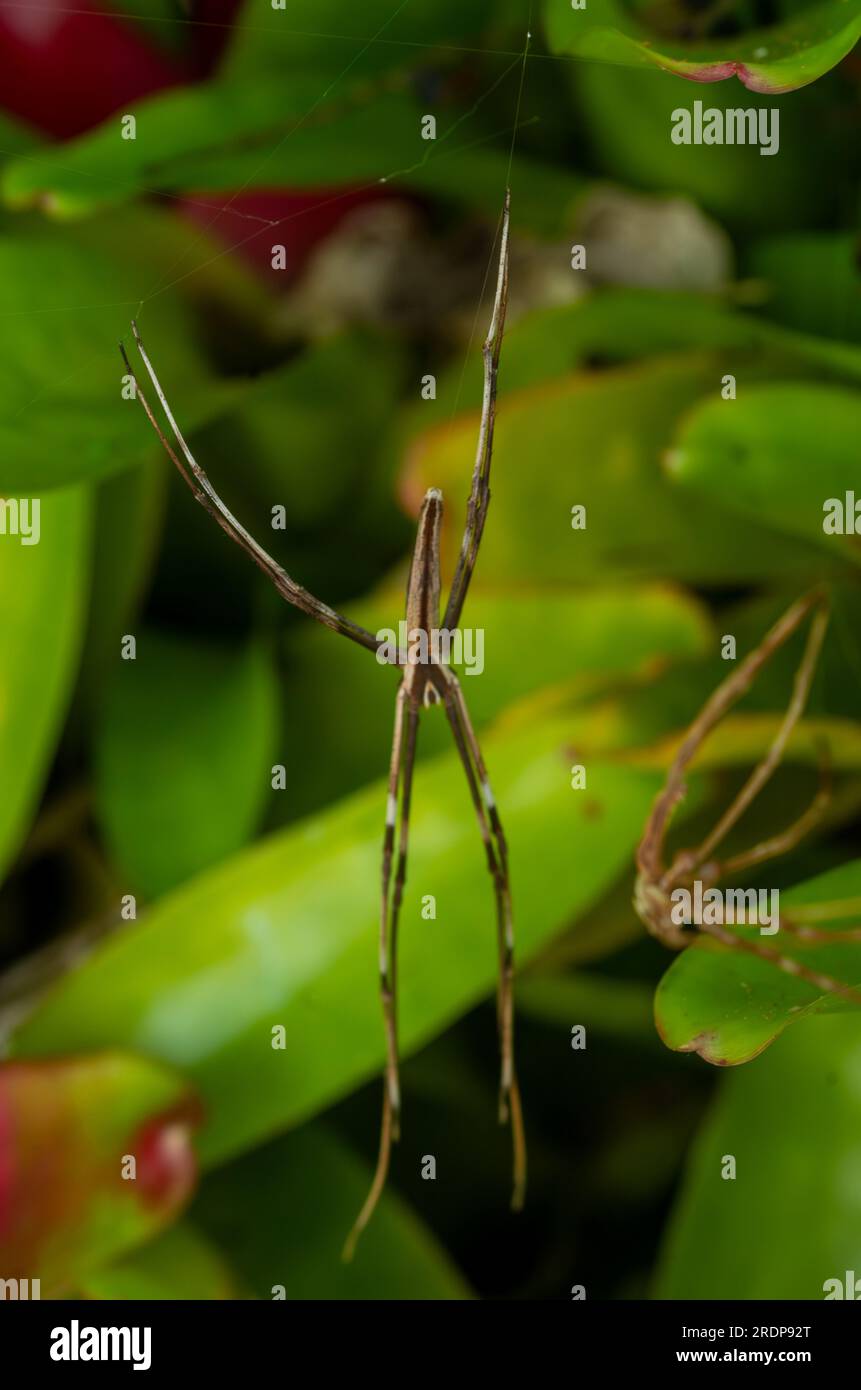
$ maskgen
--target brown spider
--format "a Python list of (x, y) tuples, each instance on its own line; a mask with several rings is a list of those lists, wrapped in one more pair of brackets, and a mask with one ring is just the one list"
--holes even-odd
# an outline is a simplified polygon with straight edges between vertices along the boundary
[[(411, 794), (420, 711), (426, 704), (443, 703), (463, 767), (483, 840), (496, 898), (498, 959), (497, 1016), (501, 1061), (499, 1112), (501, 1122), (511, 1121), (513, 1146), (513, 1208), (522, 1207), (526, 1176), (526, 1155), (521, 1108), (513, 1054), (513, 931), (506, 841), (482, 755), (459, 682), (447, 663), (437, 660), (440, 605), (440, 537), (443, 503), (439, 489), (428, 489), (421, 508), (407, 591), (406, 621), (410, 645), (391, 654), (382, 649), (388, 644), (318, 600), (293, 580), (231, 514), (188, 449), (133, 322), (134, 340), (180, 452), (169, 442), (133, 372), (122, 343), (119, 348), (139, 400), (163, 446), (197, 500), (270, 579), (283, 598), (315, 620), (375, 653), (381, 662), (395, 665), (402, 673), (396, 699), (383, 847), (379, 967), (387, 1053), (378, 1162), (370, 1192), (344, 1248), (349, 1259), (382, 1194), (388, 1170), (392, 1142), (399, 1137), (400, 1101), (397, 1025), (397, 932), (406, 874)], [(499, 266), (492, 317), (484, 348), (484, 391), (477, 450), (462, 544), (443, 620), (442, 633), (452, 634), (459, 626), (488, 511), (498, 368), (508, 294), (509, 246), (509, 197), (506, 193), (501, 222)], [(397, 838), (397, 861), (392, 873)]]
[[(831, 793), (824, 782), (808, 809), (785, 830), (749, 849), (719, 861), (714, 853), (771, 777), (782, 758), (789, 736), (803, 713), (830, 617), (826, 596), (817, 589), (793, 604), (749, 655), (713, 692), (688, 730), (668, 772), (665, 785), (653, 804), (636, 856), (635, 909), (650, 933), (671, 950), (683, 950), (695, 937), (673, 914), (671, 894), (680, 887), (692, 890), (697, 879), (706, 891), (730, 874), (759, 865), (792, 850), (822, 815)], [(730, 708), (749, 690), (763, 665), (795, 632), (809, 615), (812, 620), (788, 706), (772, 743), (725, 812), (697, 848), (678, 851), (668, 867), (663, 862), (665, 837), (672, 814), (687, 792), (683, 774), (701, 746)], [(729, 947), (747, 952), (808, 983), (822, 992), (840, 994), (861, 1005), (861, 993), (770, 946), (738, 936), (721, 921), (702, 920), (691, 925)], [(861, 941), (861, 928), (821, 931), (809, 923), (834, 920), (861, 910), (861, 899), (793, 907), (790, 915), (780, 913), (778, 929), (795, 939), (798, 945)]]

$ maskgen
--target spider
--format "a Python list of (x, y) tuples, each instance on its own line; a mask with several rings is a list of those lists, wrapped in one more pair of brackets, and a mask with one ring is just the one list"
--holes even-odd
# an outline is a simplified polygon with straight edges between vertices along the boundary
[[(747, 850), (719, 861), (714, 852), (770, 779), (782, 758), (789, 736), (803, 713), (828, 625), (829, 611), (826, 596), (816, 589), (794, 603), (736, 669), (713, 692), (689, 728), (669, 770), (665, 786), (655, 800), (638, 847), (634, 907), (649, 932), (670, 949), (682, 950), (690, 944), (695, 934), (678, 924), (671, 911), (671, 893), (680, 886), (690, 889), (698, 878), (704, 892), (729, 874), (763, 864), (792, 850), (819, 820), (831, 796), (825, 779), (810, 806), (785, 830)], [(702, 744), (727, 712), (750, 688), (765, 663), (810, 617), (810, 626), (787, 709), (771, 745), (722, 816), (696, 849), (678, 850), (668, 868), (663, 862), (664, 842), (671, 815), (686, 794), (684, 772)], [(701, 921), (695, 927), (725, 945), (749, 953), (827, 993), (836, 993), (861, 1005), (861, 993), (770, 946), (741, 937), (719, 922)], [(861, 928), (822, 931), (811, 923), (835, 920), (861, 911), (861, 899), (792, 907), (791, 914), (780, 913), (779, 930), (794, 939), (797, 945), (861, 941)]]
[[(379, 975), (386, 1043), (382, 1114), (377, 1165), (368, 1197), (348, 1238), (343, 1255), (350, 1258), (377, 1205), (387, 1177), (393, 1141), (399, 1139), (401, 1110), (397, 1021), (397, 934), (406, 873), (411, 797), (419, 717), (423, 706), (443, 704), (473, 802), (495, 892), (498, 954), (497, 1021), (500, 1051), (499, 1119), (511, 1123), (513, 1152), (513, 1209), (521, 1209), (525, 1194), (526, 1150), (513, 1044), (513, 930), (507, 844), (482, 754), (458, 679), (448, 665), (434, 659), (440, 611), (440, 537), (443, 508), (442, 493), (433, 487), (426, 492), (420, 512), (406, 598), (406, 622), (410, 645), (394, 654), (381, 652), (383, 641), (327, 606), (294, 581), (232, 515), (191, 453), (173, 415), (134, 321), (131, 328), (142, 360), (180, 452), (168, 440), (136, 378), (122, 343), (120, 350), (136, 395), (164, 448), (195, 497), (234, 542), (245, 550), (286, 600), (319, 623), (375, 653), (381, 662), (395, 665), (402, 674), (396, 697), (383, 845), (379, 951)], [(498, 369), (508, 295), (510, 194), (506, 192), (501, 220), (499, 263), (491, 321), (483, 349), (484, 379), (482, 410), (464, 534), (443, 621), (443, 632), (453, 632), (459, 625), (488, 511)]]

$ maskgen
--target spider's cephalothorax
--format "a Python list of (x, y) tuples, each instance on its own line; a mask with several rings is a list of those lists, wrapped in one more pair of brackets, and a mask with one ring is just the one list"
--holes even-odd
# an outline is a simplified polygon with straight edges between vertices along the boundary
[[(670, 949), (684, 950), (700, 931), (729, 947), (752, 954), (807, 982), (823, 992), (838, 993), (861, 1005), (860, 993), (775, 948), (732, 932), (719, 915), (684, 926), (673, 917), (671, 896), (676, 889), (711, 889), (728, 875), (751, 869), (792, 850), (820, 817), (830, 797), (826, 780), (806, 811), (786, 829), (758, 845), (721, 860), (715, 857), (715, 852), (779, 766), (789, 738), (805, 707), (828, 624), (828, 605), (824, 594), (817, 589), (792, 605), (742, 663), (715, 690), (686, 733), (668, 773), (666, 783), (653, 804), (637, 853), (634, 907), (649, 932)], [(664, 845), (671, 816), (686, 794), (685, 773), (703, 743), (731, 707), (749, 690), (764, 664), (810, 617), (810, 626), (802, 659), (797, 669), (790, 701), (773, 741), (733, 801), (698, 847), (678, 851), (668, 866), (664, 862)], [(850, 905), (845, 902), (796, 907), (780, 916), (778, 928), (798, 945), (861, 940), (861, 928), (821, 931), (809, 923), (844, 918)]]
[(689, 943), (689, 937), (682, 928), (674, 925), (671, 918), (671, 901), (668, 894), (645, 874), (640, 871), (635, 880), (633, 900), (636, 912), (650, 933), (665, 946), (677, 950), (684, 949)]
[[(443, 505), (439, 489), (428, 489), (421, 508), (407, 593), (406, 626), (420, 641), (387, 655), (385, 642), (316, 598), (296, 582), (251, 536), (225, 505), (192, 454), (176, 422), (135, 324), (131, 325), (141, 358), (176, 444), (171, 443), (135, 377), (123, 346), (121, 354), (135, 386), (135, 394), (173, 463), (203, 507), (271, 580), (283, 598), (319, 623), (366, 648), (402, 672), (396, 700), (383, 846), (379, 952), (380, 982), (386, 1037), (386, 1060), (379, 1158), (371, 1190), (347, 1243), (347, 1255), (370, 1218), (385, 1184), (392, 1142), (399, 1134), (400, 1101), (397, 1031), (397, 931), (406, 873), (410, 807), (419, 715), (426, 704), (443, 704), (463, 767), (485, 849), (496, 901), (498, 970), (497, 1017), (501, 1060), (499, 1104), (500, 1119), (511, 1122), (514, 1157), (513, 1207), (522, 1206), (526, 1168), (522, 1115), (513, 1058), (513, 936), (506, 842), (484, 761), (459, 682), (447, 662), (434, 657), (440, 620), (440, 534)], [(483, 348), (484, 388), (478, 442), (461, 548), (442, 623), (444, 633), (453, 633), (459, 626), (488, 510), (498, 368), (508, 293), (509, 198), (506, 194), (501, 222), (499, 264), (491, 323)]]

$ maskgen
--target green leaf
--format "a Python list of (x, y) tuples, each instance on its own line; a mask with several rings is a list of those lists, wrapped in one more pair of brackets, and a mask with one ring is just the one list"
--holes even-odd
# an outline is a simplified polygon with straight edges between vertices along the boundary
[(156, 456), (143, 465), (108, 478), (95, 488), (92, 576), (77, 698), (80, 715), (88, 720), (88, 733), (100, 703), (108, 676), (113, 670), (123, 634), (134, 631), (134, 618), (154, 561), (160, 532), (169, 477), (167, 460)]
[(593, 291), (575, 303), (534, 312), (517, 321), (506, 337), (506, 355), (499, 389), (522, 388), (583, 365), (595, 358), (617, 362), (688, 349), (733, 350), (740, 353), (755, 353), (768, 363), (785, 358), (826, 373), (861, 381), (861, 352), (846, 333), (846, 342), (832, 342), (815, 335), (816, 327), (809, 332), (794, 331), (737, 309), (717, 295), (640, 288), (622, 289), (610, 288)]
[[(857, 1018), (812, 1019), (751, 1066), (724, 1078), (716, 1105), (689, 1158), (683, 1190), (675, 1209), (660, 1265), (655, 1293), (661, 1299), (823, 1299), (829, 1279), (844, 1282), (846, 1270), (861, 1270), (861, 1208), (858, 1185), (858, 1137), (861, 1126), (861, 1046)], [(736, 1158), (736, 1179), (721, 1177), (727, 1154)], [(844, 1297), (855, 1298), (854, 1286)]]
[[(481, 569), (483, 581), (545, 585), (621, 577), (673, 577), (699, 583), (739, 583), (787, 573), (820, 576), (826, 563), (814, 545), (788, 545), (761, 523), (739, 518), (737, 512), (679, 489), (660, 466), (679, 417), (704, 395), (718, 399), (723, 371), (738, 371), (738, 357), (689, 352), (682, 358), (663, 358), (625, 368), (572, 375), (535, 388), (506, 394), (499, 404), (493, 466), (494, 526), (488, 526), (482, 542)], [(445, 427), (430, 431), (413, 446), (403, 487), (415, 509), (426, 486), (440, 486), (456, 505), (449, 510), (443, 541), (444, 563), (453, 565), (463, 523), (463, 478), (468, 476), (478, 425), (477, 416), (463, 415)], [(572, 529), (572, 506), (586, 506), (586, 529)], [(747, 372), (756, 378), (766, 368), (761, 364)]]
[(115, 673), (96, 734), (96, 771), (98, 811), (106, 839), (134, 890), (152, 899), (241, 848), (253, 834), (271, 791), (271, 769), (278, 728), (278, 691), (268, 651), (256, 642), (239, 651), (146, 630), (138, 634), (136, 660), (123, 661), (117, 648)]
[[(684, 596), (664, 586), (610, 587), (536, 595), (503, 587), (499, 592), (483, 588), (480, 563), (465, 611), (465, 624), (483, 640), (483, 670), (472, 675), (460, 672), (474, 725), (480, 731), (507, 706), (530, 694), (583, 681), (585, 685), (646, 675), (664, 664), (703, 654), (712, 639), (700, 609)], [(329, 633), (309, 626), (292, 636), (287, 687), (289, 706), (303, 714), (285, 730), (285, 760), (291, 774), (283, 815), (290, 818), (314, 810), (339, 795), (378, 778), (391, 738), (392, 716), (387, 675), (362, 650), (327, 640)], [(389, 628), (395, 631), (404, 611), (404, 585), (388, 584), (372, 601), (350, 607), (349, 615), (373, 633)], [(425, 720), (418, 740), (418, 757), (434, 756), (449, 749), (450, 731), (446, 720)], [(351, 720), (343, 719), (343, 689), (349, 689)], [(487, 530), (495, 524), (496, 493)], [(355, 737), (356, 726), (364, 731), (361, 740)]]
[(648, 987), (640, 982), (584, 973), (549, 976), (530, 975), (520, 983), (518, 990), (518, 1007), (523, 1013), (567, 1034), (574, 1025), (583, 1025), (601, 1034), (635, 1041), (640, 1046), (654, 1042), (651, 995)]
[(114, 1301), (189, 1300), (220, 1300), (237, 1296), (232, 1275), (218, 1249), (200, 1233), (191, 1222), (183, 1220), (140, 1248), (117, 1261), (90, 1271), (78, 1284), (78, 1292), (91, 1299)]
[[(733, 1066), (753, 1059), (790, 1025), (811, 1014), (842, 1012), (857, 1007), (845, 997), (829, 993), (745, 952), (733, 950), (699, 936), (675, 960), (659, 984), (655, 1000), (656, 1025), (665, 1043), (673, 1050), (695, 1052), (714, 1065)], [(742, 928), (739, 933), (854, 988), (861, 982), (861, 945), (849, 943), (800, 946), (787, 932), (761, 937), (757, 928)], [(856, 860), (780, 895), (780, 910), (791, 914), (792, 906), (857, 900), (854, 914), (850, 908), (837, 920), (817, 924), (824, 931), (858, 925), (857, 899), (861, 899), (861, 860)]]
[[(757, 712), (731, 714), (723, 720), (691, 763), (692, 770), (699, 771), (730, 767), (748, 767), (762, 758), (778, 734), (784, 714)], [(827, 746), (832, 766), (837, 770), (856, 772), (861, 771), (861, 726), (856, 719), (807, 717), (798, 724), (788, 739), (784, 755), (785, 761), (816, 770), (821, 767), (823, 746)], [(629, 755), (631, 761), (642, 767), (666, 769), (682, 742), (683, 735), (676, 730), (671, 735)], [(619, 740), (621, 731), (616, 729), (613, 735)], [(789, 685), (783, 695), (788, 696)]]
[(270, 1144), (208, 1177), (202, 1184), (193, 1211), (195, 1220), (228, 1256), (232, 1265), (255, 1298), (272, 1300), (275, 1287), (283, 1286), (287, 1300), (346, 1299), (460, 1299), (469, 1297), (468, 1287), (440, 1246), (407, 1205), (390, 1187), (383, 1195), (376, 1216), (362, 1239), (360, 1254), (347, 1265), (340, 1258), (345, 1238), (366, 1196), (371, 1180), (371, 1171), (322, 1125), (311, 1125)]
[(0, 116), (0, 165), (17, 156), (21, 156), (38, 148), (40, 144), (40, 138), (37, 132), (3, 111)]
[[(759, 362), (797, 369), (804, 364), (809, 372), (861, 383), (861, 350), (851, 342), (837, 342), (794, 331), (739, 310), (719, 295), (638, 288), (595, 288), (572, 303), (528, 311), (506, 328), (504, 359), (499, 381), (499, 397), (590, 367), (596, 359), (603, 364), (619, 364), (661, 354), (706, 349), (755, 355)], [(481, 407), (482, 377), (477, 348), (465, 374), (460, 362), (438, 374), (436, 399), (416, 403), (407, 410), (407, 443), (433, 425), (449, 423), (458, 410)]]
[[(861, 435), (861, 399), (857, 393), (832, 386), (793, 382), (743, 387), (737, 401), (709, 400), (698, 406), (683, 420), (666, 463), (670, 476), (755, 522), (824, 546), (856, 562), (861, 562), (861, 546), (854, 532), (854, 508), (846, 515), (846, 494), (856, 490), (861, 501), (861, 469), (856, 442)], [(826, 504), (837, 500), (848, 535), (825, 533), (824, 525), (834, 508), (826, 510)]]
[[(118, 115), (57, 151), (53, 148), (10, 162), (0, 174), (0, 193), (7, 207), (17, 210), (36, 208), (55, 219), (78, 219), (150, 192), (205, 194), (265, 188), (317, 189), (339, 183), (377, 185), (382, 181), (448, 196), (497, 215), (507, 181), (519, 189), (513, 220), (547, 233), (558, 232), (559, 222), (583, 187), (568, 171), (537, 160), (509, 159), (509, 146), (474, 124), (474, 108), (447, 107), (439, 112), (437, 139), (421, 140), (422, 103), (384, 79), (328, 81), (325, 74), (304, 69), (294, 72), (285, 88), (283, 74), (240, 81), (224, 79), (155, 95), (135, 104), (137, 139), (121, 139)], [(185, 264), (177, 276), (185, 280), (191, 269)], [(272, 235), (263, 223), (257, 230)]]
[[(166, 228), (164, 215), (137, 208), (132, 215), (113, 215), (83, 227), (61, 230), (40, 223), (20, 226), (0, 240), (0, 316), (7, 325), (0, 363), (0, 489), (28, 494), (106, 476), (133, 465), (158, 448), (137, 401), (122, 399), (123, 365), (116, 345), (142, 301), (155, 289), (178, 254), (199, 238), (188, 229)], [(234, 402), (241, 388), (230, 382), (216, 385), (197, 348), (190, 307), (175, 294), (160, 296), (143, 309), (142, 328), (159, 341), (159, 370), (182, 405), (185, 425), (190, 429)], [(217, 277), (197, 284), (224, 299), (234, 293), (234, 277), (219, 268)], [(207, 242), (196, 251), (205, 260)]]
[[(380, 564), (411, 534), (397, 509), (391, 486), (390, 433), (407, 364), (390, 335), (357, 329), (310, 341), (283, 364), (249, 382), (237, 406), (191, 434), (191, 448), (227, 505), (254, 536), (271, 536), (266, 546), (309, 590), (337, 603), (339, 595), (360, 592), (379, 575)], [(158, 576), (158, 600), (176, 622), (180, 613), (196, 628), (233, 631), (263, 621), (271, 626), (300, 621), (238, 547), (226, 544), (223, 533), (195, 502), (169, 462), (169, 502)], [(181, 420), (183, 406), (166, 383)], [(154, 357), (160, 352), (159, 340), (148, 343)]]
[(92, 1056), (0, 1063), (0, 1233), (5, 1277), (41, 1278), (44, 1293), (57, 1292), (89, 1270), (148, 1238), (169, 1223), (187, 1199), (195, 1181), (196, 1165), (190, 1137), (200, 1117), (187, 1083), (160, 1064), (115, 1050)]
[(42, 790), (61, 729), (76, 672), (82, 634), (89, 565), (90, 499), (85, 489), (69, 489), (36, 499), (39, 506), (39, 544), (26, 544), (11, 532), (11, 522), (7, 517), (7, 534), (0, 536), (0, 786), (0, 877), (6, 872), (23, 839)]
[(861, 342), (861, 272), (858, 265), (856, 236), (852, 233), (808, 232), (769, 238), (757, 244), (749, 251), (745, 271), (764, 280), (768, 294), (766, 306), (769, 315), (797, 330), (855, 343)]
[(495, 16), (496, 0), (473, 0), (466, 6), (459, 0), (410, 0), (410, 4), (393, 6), (390, 0), (365, 0), (360, 15), (344, 10), (343, 0), (291, 0), (287, 10), (274, 13), (271, 0), (245, 0), (233, 26), (230, 46), (225, 56), (223, 70), (228, 77), (249, 77), (257, 81), (263, 72), (282, 77), (311, 69), (335, 79), (347, 70), (365, 76), (393, 69), (413, 68), (451, 56), (449, 49), (481, 35)]
[(186, 47), (189, 36), (189, 10), (185, 0), (107, 0), (107, 7), (116, 12), (118, 18), (125, 23), (134, 21), (153, 38), (159, 47), (182, 51)]
[[(228, 860), (157, 903), (143, 920), (124, 929), (53, 990), (21, 1029), (13, 1046), (23, 1056), (123, 1042), (186, 1069), (205, 1099), (209, 1122), (202, 1138), (204, 1161), (212, 1165), (311, 1115), (377, 1072), (384, 1056), (377, 974), (378, 897), (385, 786), (382, 782)], [(589, 796), (570, 790), (568, 720), (556, 720), (486, 739), (485, 753), (511, 847), (515, 902), (522, 904), (516, 925), (518, 958), (524, 961), (603, 892), (627, 863), (660, 779), (653, 773), (636, 773), (611, 762), (589, 764)], [(418, 767), (413, 799), (410, 878), (404, 902), (400, 954), (402, 1051), (406, 1055), (437, 1034), (494, 988), (495, 920), (492, 887), (460, 762), (451, 753)], [(437, 921), (423, 920), (420, 900), (430, 892), (437, 898)], [(286, 1028), (286, 1050), (271, 1047), (273, 1026)]]
[(190, 157), (230, 140), (243, 142), (255, 136), (272, 138), (273, 132), (301, 116), (319, 94), (319, 78), (308, 72), (299, 75), (286, 95), (283, 86), (280, 111), (273, 83), (220, 84), (212, 83), (156, 94), (135, 103), (136, 139), (123, 139), (120, 114), (115, 114), (94, 131), (65, 144), (60, 152), (54, 147), (5, 167), (1, 186), (6, 206), (18, 210), (35, 206), (54, 217), (71, 218), (132, 198), (155, 177), (155, 171), (179, 154)]
[[(193, 449), (220, 490), (223, 478), (226, 503), (248, 511), (250, 501), (261, 503), (261, 524), (273, 527), (272, 505), (283, 504), (291, 533), (325, 525), (330, 530), (333, 516), (342, 507), (353, 516), (376, 470), (386, 430), (395, 408), (404, 371), (403, 360), (390, 339), (365, 331), (342, 332), (309, 345), (301, 354), (255, 380), (234, 412), (195, 433)], [(237, 457), (247, 461), (240, 472), (236, 466)]]
[[(776, 156), (762, 156), (758, 145), (728, 144), (705, 146), (674, 144), (671, 138), (677, 109), (691, 109), (704, 92), (651, 69), (639, 71), (601, 64), (573, 63), (569, 82), (588, 134), (591, 156), (604, 177), (623, 181), (632, 188), (677, 196), (681, 193), (732, 230), (770, 234), (776, 225), (785, 230), (829, 225), (840, 215), (842, 182), (855, 174), (854, 155), (847, 169), (847, 153), (830, 135), (835, 117), (835, 94), (830, 81), (784, 99), (744, 92), (742, 109), (758, 112), (778, 109), (780, 148)], [(723, 111), (739, 109), (739, 89), (728, 85), (709, 89), (703, 106)]]
[(663, 35), (637, 21), (623, 0), (592, 0), (582, 9), (572, 9), (569, 0), (545, 0), (545, 24), (551, 50), (578, 57), (632, 66), (659, 68), (698, 82), (713, 82), (736, 76), (751, 91), (767, 93), (787, 92), (807, 85), (831, 69), (849, 53), (861, 35), (861, 19), (855, 5), (844, 0), (819, 0), (768, 28), (757, 29), (730, 39), (684, 41)]

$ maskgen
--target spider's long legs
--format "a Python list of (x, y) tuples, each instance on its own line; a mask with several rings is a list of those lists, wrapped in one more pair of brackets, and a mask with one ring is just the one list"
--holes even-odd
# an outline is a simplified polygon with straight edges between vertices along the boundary
[(861, 942), (861, 926), (857, 927), (840, 928), (833, 930), (810, 925), (803, 921), (795, 918), (795, 909), (791, 916), (782, 913), (780, 919), (780, 930), (797, 939), (799, 945), (818, 945), (854, 943)]
[(720, 877), (756, 866), (786, 854), (796, 847), (821, 819), (830, 801), (830, 787), (823, 786), (803, 814), (788, 828), (747, 851), (741, 852), (721, 862), (719, 867)]
[(846, 899), (839, 899), (816, 903), (793, 905), (787, 913), (781, 913), (781, 929), (797, 938), (800, 943), (820, 944), (861, 941), (861, 926), (835, 929), (820, 929), (816, 924), (854, 916), (861, 916), (861, 897)]
[(391, 941), (390, 920), (391, 876), (398, 811), (398, 800), (403, 763), (406, 704), (406, 689), (402, 682), (397, 695), (388, 784), (388, 792), (383, 846), (380, 915), (379, 960), (380, 991), (385, 1027), (387, 1054), (385, 1077), (385, 1088), (391, 1115), (391, 1127), (395, 1140), (399, 1134), (399, 1114), (400, 1104), (398, 1070), (396, 1016), (395, 943)]
[(398, 1140), (400, 1131), (400, 1097), (398, 1075), (397, 1030), (397, 943), (399, 919), (406, 876), (412, 784), (416, 750), (419, 710), (410, 704), (407, 711), (402, 781), (401, 810), (397, 864), (391, 901), (389, 943), (390, 1010), (393, 1056), (389, 1064), (390, 1087), (393, 1115), (393, 1139)]
[(345, 1242), (342, 1252), (342, 1259), (346, 1262), (352, 1260), (361, 1234), (369, 1222), (383, 1192), (387, 1177), (391, 1150), (392, 1134), (392, 1112), (387, 1088), (384, 1083), (382, 1122), (378, 1158), (374, 1176), (367, 1198)]
[(490, 500), (490, 478), (495, 420), (498, 368), (508, 299), (510, 194), (506, 192), (501, 222), (500, 249), (496, 289), (491, 321), (483, 348), (484, 370), (484, 386), (481, 419), (464, 533), (443, 621), (443, 628), (450, 630), (458, 626), (478, 553)]
[(349, 638), (371, 651), (377, 652), (380, 645), (371, 633), (322, 602), (296, 582), (263, 548), (229, 510), (213, 486), (204, 470), (194, 457), (175, 419), (151, 361), (145, 349), (134, 320), (132, 326), (138, 350), (177, 445), (173, 447), (161, 426), (138, 380), (122, 343), (119, 350), (135, 388), (135, 394), (163, 447), (196, 499), (234, 542), (241, 547), (274, 585), (284, 599), (324, 626)]
[(510, 1094), (511, 1125), (513, 1158), (513, 1180), (511, 1205), (512, 1211), (519, 1211), (523, 1209), (525, 1198), (527, 1174), (527, 1155), (525, 1131), (519, 1085), (515, 1071), (512, 1075)]
[[(411, 795), (418, 726), (418, 708), (411, 701), (402, 682), (397, 696), (388, 788), (388, 795), (383, 847), (379, 958), (380, 988), (385, 1026), (387, 1055), (383, 1087), (383, 1100), (379, 1148), (376, 1169), (369, 1193), (344, 1246), (343, 1259), (351, 1259), (360, 1236), (370, 1220), (384, 1188), (388, 1172), (392, 1143), (399, 1138), (400, 1118), (400, 1099), (397, 1033), (397, 931), (406, 872)], [(398, 795), (400, 789), (401, 797), (397, 863), (392, 884), (392, 866), (398, 817)]]
[(485, 849), (488, 869), (493, 879), (497, 909), (498, 978), (497, 991), (497, 1016), (501, 1046), (500, 1119), (504, 1123), (508, 1118), (508, 1105), (513, 1067), (512, 1030), (508, 1023), (511, 970), (510, 903), (507, 881), (507, 866), (503, 853), (497, 848), (479, 782), (481, 774), (476, 767), (463, 720), (462, 704), (457, 698), (452, 685), (448, 685), (445, 697), (446, 711), (465, 772)]
[(504, 1118), (505, 1105), (513, 1077), (513, 960), (514, 942), (507, 844), (481, 751), (459, 682), (453, 677), (451, 688), (469, 751), (475, 766), (481, 793), (496, 848), (499, 869), (498, 876), (499, 932), (502, 1063), (501, 1090), (501, 1110)]
[[(790, 701), (779, 728), (768, 750), (747, 779), (738, 794), (710, 832), (695, 850), (681, 851), (663, 877), (662, 886), (666, 889), (676, 883), (683, 874), (688, 875), (705, 862), (745, 812), (771, 777), (781, 760), (790, 735), (804, 710), (828, 623), (828, 610), (820, 603), (813, 616), (803, 655), (796, 672)], [(778, 624), (756, 653), (760, 666), (765, 658), (762, 653), (770, 654), (802, 620), (807, 610), (799, 606)], [(737, 696), (723, 701), (724, 711)]]
[(676, 808), (686, 794), (685, 772), (706, 739), (736, 702), (750, 689), (759, 672), (776, 650), (790, 638), (812, 610), (825, 602), (821, 593), (814, 591), (792, 605), (766, 635), (764, 639), (714, 691), (690, 726), (671, 764), (664, 787), (655, 800), (646, 822), (636, 856), (639, 873), (647, 882), (660, 883), (664, 891), (683, 879), (687, 870), (693, 866), (691, 852), (678, 854), (669, 870), (663, 867), (663, 847), (669, 823)]
[(522, 1112), (513, 1054), (513, 932), (506, 842), (482, 755), (459, 684), (451, 672), (446, 672), (441, 686), (447, 714), (465, 773), (486, 853), (489, 872), (493, 878), (497, 909), (497, 937), (499, 968), (497, 992), (497, 1014), (501, 1059), (500, 1096), (500, 1121), (511, 1120), (513, 1152), (513, 1184), (512, 1207), (520, 1210), (524, 1201), (526, 1178), (526, 1151)]
[(857, 914), (861, 914), (861, 898), (856, 897), (851, 899), (834, 900), (812, 904), (801, 904), (794, 906), (791, 910), (791, 917), (794, 922), (807, 922), (826, 921)]
[(784, 972), (803, 980), (825, 993), (840, 995), (861, 1006), (861, 992), (838, 981), (832, 977), (812, 969), (772, 948), (736, 935), (725, 927), (715, 924), (701, 923), (697, 929), (729, 947), (741, 950), (773, 965)]

